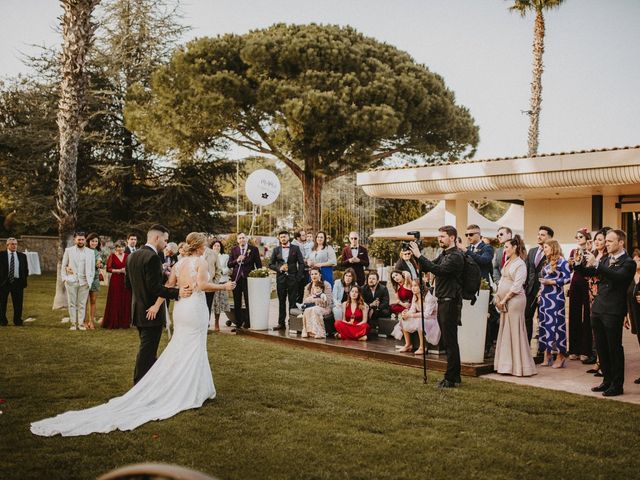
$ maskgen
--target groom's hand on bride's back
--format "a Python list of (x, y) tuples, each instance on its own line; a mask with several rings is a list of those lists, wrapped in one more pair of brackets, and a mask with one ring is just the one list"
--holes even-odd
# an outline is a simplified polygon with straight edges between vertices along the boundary
[(186, 298), (192, 295), (193, 291), (192, 287), (190, 285), (186, 285), (186, 286), (181, 287), (179, 293), (180, 298)]

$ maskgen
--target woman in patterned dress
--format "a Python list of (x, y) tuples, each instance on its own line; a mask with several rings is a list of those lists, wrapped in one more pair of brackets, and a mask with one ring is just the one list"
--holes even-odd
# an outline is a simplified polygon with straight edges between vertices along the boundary
[[(216, 290), (214, 292), (209, 329), (211, 331), (218, 332), (220, 331), (219, 320), (221, 312), (230, 312), (230, 310), (227, 290)], [(229, 281), (229, 266), (228, 268), (229, 255), (224, 253), (224, 246), (220, 240), (216, 240), (211, 244), (211, 249), (218, 254), (218, 263), (216, 271), (222, 272), (217, 280), (218, 284), (223, 284)]]
[[(562, 252), (559, 244), (556, 240), (550, 239), (543, 244), (543, 249), (547, 262), (541, 272), (540, 284), (539, 325), (539, 336), (540, 350), (544, 351), (544, 360), (541, 366), (549, 366), (553, 364), (553, 368), (561, 368), (565, 367), (567, 356), (567, 344), (564, 285), (571, 280), (568, 262), (562, 256)], [(555, 363), (553, 363), (552, 350), (557, 349), (558, 353)]]

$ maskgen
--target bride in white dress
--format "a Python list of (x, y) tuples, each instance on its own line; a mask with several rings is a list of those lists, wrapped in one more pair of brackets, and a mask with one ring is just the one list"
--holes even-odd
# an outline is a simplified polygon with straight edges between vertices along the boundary
[[(206, 238), (203, 233), (192, 232), (187, 237), (189, 255), (183, 258), (174, 266), (167, 286), (190, 286), (193, 290), (192, 296), (176, 301), (173, 313), (174, 333), (166, 348), (145, 376), (130, 390), (122, 396), (114, 398), (104, 404), (84, 410), (66, 412), (55, 417), (31, 423), (31, 433), (42, 436), (77, 436), (95, 433), (106, 433), (117, 429), (123, 431), (132, 430), (149, 421), (169, 418), (184, 410), (201, 407), (206, 400), (215, 398), (216, 392), (208, 359), (206, 346), (209, 315), (204, 292), (222, 289), (231, 290), (234, 286), (233, 281), (222, 285), (209, 282), (207, 262), (201, 257), (204, 251)], [(156, 306), (163, 305), (165, 299), (159, 299), (151, 310), (157, 311)]]

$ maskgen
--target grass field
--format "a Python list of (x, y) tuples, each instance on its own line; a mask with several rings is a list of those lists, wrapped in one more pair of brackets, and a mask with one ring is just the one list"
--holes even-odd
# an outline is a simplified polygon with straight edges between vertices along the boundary
[(25, 315), (36, 315), (37, 321), (22, 328), (0, 328), (0, 397), (7, 402), (0, 406), (0, 479), (90, 479), (119, 466), (146, 461), (159, 461), (187, 466), (224, 479), (347, 479), (564, 478), (639, 478), (638, 434), (640, 430), (639, 406), (479, 379), (467, 378), (460, 389), (437, 391), (434, 376), (426, 387), (422, 383), (421, 370), (280, 346), (251, 338), (228, 335), (210, 335), (208, 346), (218, 397), (197, 410), (184, 412), (168, 420), (146, 424), (133, 431), (68, 438), (39, 438), (29, 432), (29, 423), (68, 410), (94, 406), (129, 389), (137, 346), (136, 330), (71, 332), (59, 322), (63, 313), (50, 311), (54, 279), (32, 277), (26, 294)]

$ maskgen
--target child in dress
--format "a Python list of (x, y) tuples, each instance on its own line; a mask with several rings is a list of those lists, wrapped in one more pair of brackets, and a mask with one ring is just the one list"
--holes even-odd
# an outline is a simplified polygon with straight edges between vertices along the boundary
[[(319, 299), (326, 302), (327, 298), (324, 292), (324, 286), (323, 282), (316, 281), (311, 284), (311, 294), (314, 300)], [(309, 302), (301, 304), (301, 309), (304, 313), (305, 308), (311, 308), (317, 305), (315, 301), (313, 302)]]

